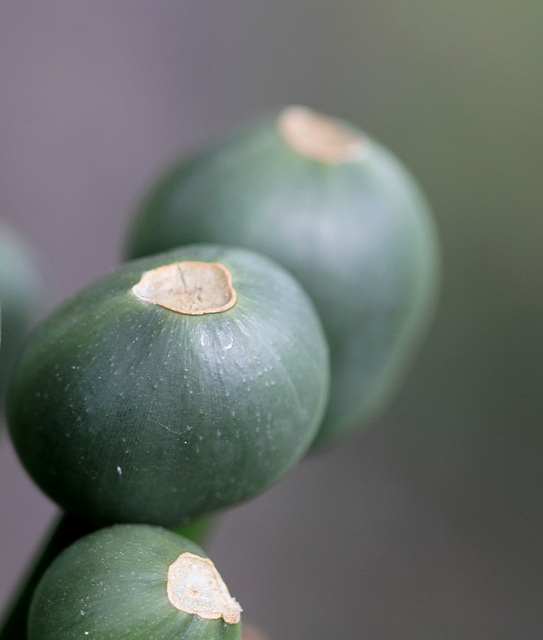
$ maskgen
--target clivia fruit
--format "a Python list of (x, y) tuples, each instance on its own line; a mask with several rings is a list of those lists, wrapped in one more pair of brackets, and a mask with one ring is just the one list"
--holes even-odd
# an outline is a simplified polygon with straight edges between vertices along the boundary
[(334, 440), (372, 418), (384, 408), (399, 383), (419, 343), (433, 311), (438, 281), (438, 249), (434, 226), (427, 203), (411, 175), (391, 153), (354, 126), (301, 107), (288, 107), (273, 117), (264, 120), (175, 165), (154, 185), (141, 204), (128, 234), (127, 253), (132, 258), (195, 242), (213, 242), (247, 247), (271, 257), (291, 271), (314, 300), (330, 345), (332, 371), (330, 401), (316, 444)]
[(125, 264), (67, 301), (37, 328), (24, 351), (8, 391), (7, 414), (12, 439), (23, 464), (38, 485), (67, 511), (96, 523), (135, 522), (173, 526), (243, 500), (270, 486), (306, 452), (317, 431), (327, 400), (329, 377), (328, 349), (321, 326), (309, 298), (288, 272), (264, 257), (247, 250), (206, 245), (189, 247)]
[(171, 531), (146, 525), (116, 525), (98, 531), (80, 539), (60, 554), (44, 574), (35, 592), (30, 609), (28, 623), (28, 640), (79, 640), (87, 638), (105, 640), (239, 640), (241, 632), (241, 607), (231, 595), (214, 565), (197, 545)]

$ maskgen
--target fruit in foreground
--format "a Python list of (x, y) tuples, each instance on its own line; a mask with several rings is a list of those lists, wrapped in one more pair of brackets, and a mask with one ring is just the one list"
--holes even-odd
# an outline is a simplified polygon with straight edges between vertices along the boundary
[(60, 555), (47, 570), (37, 588), (30, 609), (28, 629), (29, 640), (79, 640), (83, 638), (106, 640), (239, 640), (241, 631), (240, 606), (230, 595), (226, 586), (213, 564), (198, 546), (177, 534), (160, 528), (143, 525), (118, 525), (99, 531), (79, 540)]
[(289, 269), (311, 296), (322, 319), (330, 347), (332, 372), (330, 402), (318, 436), (318, 442), (330, 441), (368, 421), (384, 408), (404, 375), (432, 314), (437, 289), (438, 251), (434, 226), (426, 200), (406, 168), (386, 149), (353, 126), (300, 107), (290, 107), (175, 165), (158, 181), (141, 203), (127, 240), (128, 256), (136, 257), (195, 242), (218, 242), (246, 247), (264, 253)]
[(133, 522), (176, 526), (209, 512), (245, 499), (273, 484), (310, 447), (325, 408), (329, 381), (328, 352), (321, 326), (309, 298), (287, 271), (251, 251), (213, 246), (194, 246), (126, 264), (69, 300), (36, 329), (22, 357), (8, 393), (7, 413), (11, 436), (21, 460), (38, 485), (66, 510), (98, 523)]

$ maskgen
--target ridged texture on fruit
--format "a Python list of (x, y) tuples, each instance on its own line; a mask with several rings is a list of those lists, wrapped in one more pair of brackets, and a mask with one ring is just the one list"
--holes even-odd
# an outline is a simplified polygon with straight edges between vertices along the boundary
[[(97, 532), (81, 539), (62, 553), (47, 570), (36, 590), (30, 609), (28, 631), (28, 640), (93, 640), (204, 640), (240, 640), (241, 623), (229, 624), (222, 618), (210, 619), (181, 611), (171, 604), (167, 592), (168, 568), (180, 555), (187, 552), (205, 558), (205, 554), (197, 545), (178, 535), (160, 528), (143, 525), (117, 525)], [(201, 591), (202, 585), (197, 583), (196, 588)]]
[[(330, 441), (375, 417), (389, 401), (407, 369), (431, 318), (437, 291), (439, 263), (436, 235), (429, 208), (416, 182), (402, 164), (382, 146), (351, 125), (310, 113), (299, 133), (302, 144), (289, 142), (284, 133), (301, 126), (292, 118), (285, 129), (285, 113), (304, 122), (304, 109), (294, 109), (263, 121), (172, 167), (152, 188), (140, 206), (128, 237), (127, 252), (133, 258), (193, 242), (215, 242), (244, 246), (266, 254), (289, 269), (311, 296), (322, 319), (331, 350), (332, 375), (330, 403), (317, 441)], [(330, 139), (330, 145), (343, 145), (343, 155), (333, 148), (327, 159), (321, 148)], [(314, 127), (318, 138), (318, 155), (307, 139)]]
[[(65, 509), (99, 523), (128, 522), (175, 525), (249, 497), (274, 483), (311, 445), (324, 411), (329, 383), (328, 350), (319, 320), (307, 295), (285, 270), (253, 252), (213, 246), (195, 246), (125, 265), (69, 300), (36, 329), (23, 355), (8, 394), (7, 411), (11, 435), (22, 462), (39, 486)], [(139, 299), (130, 291), (144, 272), (165, 264), (186, 261), (220, 262), (231, 272), (238, 302), (225, 312), (189, 316)]]

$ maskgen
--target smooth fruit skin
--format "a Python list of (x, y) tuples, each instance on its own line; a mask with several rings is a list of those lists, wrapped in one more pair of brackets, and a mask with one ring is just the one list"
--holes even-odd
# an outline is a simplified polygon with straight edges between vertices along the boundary
[(99, 531), (79, 540), (61, 554), (46, 571), (35, 592), (29, 613), (28, 640), (80, 640), (86, 638), (104, 640), (240, 640), (241, 623), (230, 624), (221, 619), (207, 619), (180, 611), (171, 604), (167, 595), (167, 567), (186, 551), (205, 558), (204, 553), (197, 545), (171, 531), (144, 525), (117, 525)]
[(291, 271), (310, 295), (321, 318), (330, 345), (332, 374), (330, 401), (316, 444), (332, 441), (375, 417), (393, 396), (431, 319), (437, 292), (439, 261), (436, 233), (427, 202), (409, 172), (389, 151), (350, 124), (334, 121), (339, 127), (360, 137), (367, 150), (349, 162), (328, 163), (305, 157), (293, 149), (278, 133), (275, 115), (177, 164), (160, 178), (141, 203), (127, 239), (127, 253), (131, 258), (194, 242), (216, 242), (245, 246), (269, 256)]
[[(21, 460), (37, 484), (66, 510), (102, 525), (117, 522), (144, 522), (166, 526), (179, 525), (201, 515), (248, 498), (275, 482), (309, 448), (324, 412), (329, 384), (328, 351), (322, 329), (310, 300), (290, 274), (266, 258), (249, 251), (213, 246), (194, 246), (126, 264), (73, 297), (36, 329), (24, 353), (7, 396), (7, 413), (11, 436)], [(137, 299), (131, 290), (146, 270), (181, 261), (220, 262), (230, 270), (239, 298), (229, 311), (197, 316), (181, 314)]]
[(34, 251), (22, 237), (2, 221), (0, 225), (0, 285), (2, 342), (0, 350), (0, 392), (3, 396), (6, 383), (18, 353), (30, 328), (37, 318), (43, 299), (43, 280)]

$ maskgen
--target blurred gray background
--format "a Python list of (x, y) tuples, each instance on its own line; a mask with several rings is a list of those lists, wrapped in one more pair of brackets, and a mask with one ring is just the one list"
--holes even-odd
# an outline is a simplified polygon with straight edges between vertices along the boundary
[[(267, 494), (228, 513), (208, 549), (250, 620), (264, 629), (272, 640), (427, 640), (527, 640), (541, 637), (543, 614), (542, 270), (543, 221), (543, 4), (538, 0), (422, 0), (312, 1), (216, 0), (93, 0), (3, 0), (0, 4), (0, 214), (37, 246), (50, 286), (46, 309), (116, 265), (128, 216), (146, 183), (172, 158), (273, 106), (298, 102), (357, 123), (396, 152), (418, 177), (435, 209), (444, 249), (443, 293), (436, 321), (408, 380), (392, 407), (371, 430), (334, 450), (303, 462)], [(54, 507), (29, 483), (14, 457), (3, 431), (0, 444), (0, 601), (4, 603), (54, 515)]]

